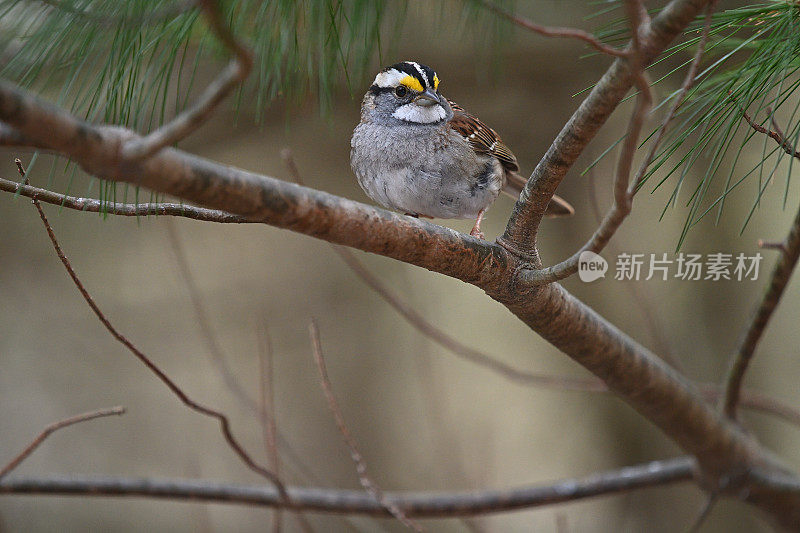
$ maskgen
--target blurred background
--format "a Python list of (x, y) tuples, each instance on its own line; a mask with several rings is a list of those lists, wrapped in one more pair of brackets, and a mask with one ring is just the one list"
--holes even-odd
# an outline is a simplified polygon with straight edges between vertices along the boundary
[[(136, 219), (81, 213), (46, 205), (53, 228), (79, 276), (113, 324), (197, 400), (229, 414), (234, 431), (254, 457), (267, 462), (259, 419), (226, 382), (211, 354), (176, 255), (175, 236), (180, 242), (214, 334), (237, 385), (255, 400), (259, 392), (259, 363), (267, 330), (273, 346), (274, 394), (282, 473), (287, 484), (359, 489), (355, 468), (327, 406), (312, 355), (307, 326), (316, 317), (333, 389), (374, 481), (386, 491), (472, 490), (542, 483), (680, 455), (680, 450), (626, 405), (609, 395), (523, 387), (463, 360), (418, 333), (349, 270), (325, 242), (261, 225), (225, 225), (159, 217)], [(224, 441), (214, 421), (190, 411), (101, 326), (70, 281), (29, 201), (7, 193), (0, 195), (0, 460), (3, 465), (52, 421), (112, 404), (126, 406), (127, 415), (80, 424), (52, 435), (13, 475), (87, 474), (208, 479), (258, 484), (264, 481), (243, 466)], [(409, 58), (434, 67), (442, 81), (441, 91), (498, 131), (528, 174), (582, 99), (572, 95), (591, 85), (611, 62), (572, 40), (546, 39), (514, 28), (489, 52), (457, 22), (457, 6), (442, 14), (413, 3), (385, 65)], [(671, 260), (687, 213), (681, 202), (658, 221), (671, 189), (637, 195), (634, 211), (602, 255), (612, 264), (606, 278), (589, 284), (571, 277), (563, 285), (636, 340), (668, 358), (694, 381), (719, 383), (774, 264), (776, 253), (764, 249), (759, 281), (613, 280), (617, 253), (667, 253)], [(214, 161), (289, 180), (279, 152), (289, 147), (308, 186), (367, 203), (349, 167), (349, 139), (372, 74), (333, 94), (330, 111), (322, 114), (313, 96), (295, 106), (278, 101), (265, 110), (263, 125), (253, 125), (254, 104), (244, 101), (236, 118), (227, 105), (180, 147)], [(557, 376), (588, 376), (587, 372), (546, 343), (476, 287), (388, 259), (356, 252), (369, 268), (433, 324), (463, 342), (517, 368)], [(65, 530), (258, 531), (270, 525), (270, 510), (240, 506), (118, 498), (0, 497), (0, 531)], [(704, 495), (688, 483), (518, 512), (461, 520), (420, 521), (432, 531), (462, 531), (469, 526), (487, 531), (680, 531), (688, 528), (704, 503)], [(621, 106), (571, 171), (558, 191), (578, 212), (570, 219), (545, 221), (540, 238), (545, 264), (560, 261), (582, 245), (597, 225), (593, 202), (603, 214), (610, 205), (615, 152), (584, 177), (579, 172), (623, 134), (631, 107)], [(757, 254), (756, 240), (783, 240), (792, 221), (798, 198), (795, 179), (784, 211), (781, 186), (769, 189), (744, 233), (739, 232), (757, 189), (747, 183), (731, 196), (718, 226), (710, 216), (692, 229), (682, 251)], [(745, 386), (796, 406), (800, 303), (795, 279), (767, 331)], [(763, 413), (744, 412), (744, 420), (761, 441), (794, 467), (800, 466), (800, 429)], [(769, 531), (766, 522), (749, 507), (725, 500), (718, 503), (701, 531)], [(546, 0), (519, 7), (519, 12), (543, 24), (593, 27), (581, 19), (597, 7)], [(397, 520), (305, 514), (318, 531), (402, 531)], [(514, 202), (503, 196), (490, 210), (483, 229), (490, 241), (502, 232)], [(17, 180), (13, 157), (29, 163), (32, 153), (0, 149), (0, 176)], [(70, 186), (71, 194), (97, 197), (97, 184), (79, 176)], [(49, 163), (42, 155), (29, 176), (35, 186), (47, 185)], [(680, 85), (680, 76), (655, 87), (660, 98)], [(65, 191), (69, 173), (56, 173), (51, 188)], [(742, 156), (755, 165), (762, 154), (759, 142)], [(219, 64), (202, 67), (199, 80), (211, 80)], [(472, 221), (436, 221), (464, 232)], [(286, 530), (297, 531), (297, 521), (285, 514)]]

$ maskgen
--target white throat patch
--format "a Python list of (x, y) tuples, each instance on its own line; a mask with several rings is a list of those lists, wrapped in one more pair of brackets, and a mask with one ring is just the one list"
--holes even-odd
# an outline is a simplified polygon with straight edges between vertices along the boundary
[(421, 106), (412, 102), (399, 107), (392, 115), (395, 118), (409, 122), (426, 124), (433, 123), (443, 120), (446, 116), (446, 112), (441, 105), (437, 104), (429, 106)]

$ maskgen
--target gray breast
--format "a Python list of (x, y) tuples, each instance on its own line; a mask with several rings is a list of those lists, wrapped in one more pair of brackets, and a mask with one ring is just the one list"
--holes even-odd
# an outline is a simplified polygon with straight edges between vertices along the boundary
[(476, 154), (465, 140), (446, 124), (433, 126), (403, 125), (384, 126), (363, 122), (355, 129), (351, 144), (351, 165), (362, 188), (374, 200), (384, 206), (399, 211), (441, 218), (476, 218), (479, 211), (494, 201), (501, 189), (504, 175), (500, 163), (494, 158)]

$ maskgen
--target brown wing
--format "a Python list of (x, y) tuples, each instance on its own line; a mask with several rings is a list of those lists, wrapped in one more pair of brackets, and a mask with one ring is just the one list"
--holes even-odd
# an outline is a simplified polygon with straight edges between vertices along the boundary
[[(479, 120), (468, 113), (456, 103), (449, 101), (454, 113), (449, 126), (468, 140), (475, 152), (483, 154), (490, 154), (496, 157), (501, 163), (506, 172), (507, 179), (503, 189), (504, 193), (516, 199), (524, 187), (527, 180), (517, 173), (519, 166), (516, 158), (509, 148), (504, 144), (497, 133)], [(567, 202), (558, 196), (554, 195), (544, 215), (553, 217), (562, 216), (568, 216), (574, 214), (574, 208)]]
[(511, 151), (502, 141), (495, 131), (467, 112), (457, 104), (453, 102), (449, 102), (453, 110), (454, 115), (449, 124), (451, 128), (466, 138), (472, 147), (477, 153), (490, 154), (498, 159), (506, 171), (513, 172), (519, 170), (517, 159)]

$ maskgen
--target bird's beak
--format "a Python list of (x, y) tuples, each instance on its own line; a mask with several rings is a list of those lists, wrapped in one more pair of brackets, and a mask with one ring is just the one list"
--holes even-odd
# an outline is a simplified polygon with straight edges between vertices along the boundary
[(416, 97), (415, 102), (420, 105), (425, 106), (430, 106), (436, 104), (441, 104), (440, 97), (436, 92), (429, 88), (422, 93)]

